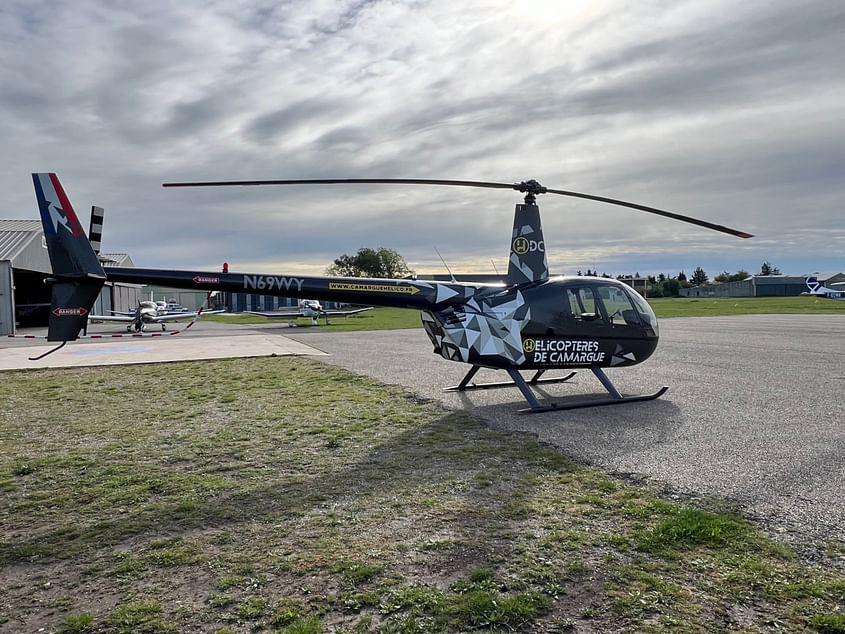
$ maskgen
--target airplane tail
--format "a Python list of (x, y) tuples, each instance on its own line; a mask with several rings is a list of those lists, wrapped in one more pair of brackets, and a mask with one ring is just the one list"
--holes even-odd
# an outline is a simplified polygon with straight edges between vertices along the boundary
[(516, 205), (509, 261), (509, 265), (506, 282), (508, 286), (522, 283), (547, 280), (549, 276), (549, 272), (538, 204), (534, 203), (533, 199), (525, 203)]
[(816, 277), (808, 277), (806, 280), (806, 284), (812, 294), (817, 294), (820, 286), (821, 286)]
[(105, 273), (55, 173), (38, 173), (32, 175), (53, 275), (49, 281), (52, 285), (52, 295), (48, 329), (48, 341), (67, 341), (76, 339), (86, 325), (89, 313), (106, 279)]

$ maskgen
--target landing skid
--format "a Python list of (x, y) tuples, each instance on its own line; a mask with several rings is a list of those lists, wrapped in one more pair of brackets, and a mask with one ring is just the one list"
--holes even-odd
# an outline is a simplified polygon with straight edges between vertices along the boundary
[(466, 391), (480, 389), (492, 389), (506, 387), (517, 387), (528, 403), (530, 407), (518, 410), (519, 413), (536, 413), (620, 404), (634, 402), (652, 400), (661, 397), (669, 388), (665, 386), (653, 394), (628, 396), (622, 396), (601, 368), (589, 368), (610, 394), (611, 398), (582, 401), (560, 404), (541, 405), (536, 396), (529, 386), (533, 385), (565, 382), (575, 375), (574, 371), (565, 377), (541, 378), (545, 370), (540, 370), (527, 382), (515, 368), (506, 369), (512, 381), (477, 384), (469, 382), (481, 367), (473, 365), (459, 385), (445, 388), (446, 391)]
[[(468, 391), (486, 389), (491, 389), (519, 386), (513, 381), (482, 383), (481, 384), (469, 383), (481, 366), (474, 365), (467, 373), (458, 386), (445, 387), (443, 391)], [(573, 371), (564, 377), (557, 377), (541, 378), (546, 370), (541, 369), (527, 382), (531, 385), (559, 383), (565, 382), (575, 376), (577, 372)], [(522, 376), (518, 375), (520, 380), (525, 383)]]

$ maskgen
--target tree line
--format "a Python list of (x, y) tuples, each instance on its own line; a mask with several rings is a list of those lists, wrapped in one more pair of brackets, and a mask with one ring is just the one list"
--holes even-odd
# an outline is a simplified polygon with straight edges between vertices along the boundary
[[(363, 247), (355, 255), (343, 254), (325, 270), (328, 275), (348, 277), (401, 278), (413, 273), (401, 255), (395, 250), (382, 247), (376, 249)], [(662, 274), (647, 277), (647, 296), (652, 297), (678, 297), (681, 289), (711, 283), (707, 273), (699, 265), (688, 278), (683, 270), (673, 277)], [(740, 269), (734, 273), (724, 271), (713, 277), (712, 283), (718, 284), (744, 280), (752, 274), (746, 270)], [(780, 269), (767, 261), (763, 261), (758, 275), (781, 275)], [(577, 275), (581, 275), (610, 278), (610, 275), (587, 269), (586, 272), (577, 271)], [(640, 278), (639, 271), (633, 277)], [(624, 279), (620, 274), (616, 279)]]
[[(656, 277), (651, 275), (647, 279), (647, 293), (649, 297), (679, 297), (679, 289), (698, 286), (711, 283), (707, 274), (700, 265), (693, 272), (689, 279), (682, 270), (674, 279), (661, 274)], [(712, 283), (720, 284), (744, 280), (753, 275), (744, 269), (740, 269), (734, 273), (724, 271), (713, 278)], [(760, 271), (757, 275), (781, 275), (780, 269), (766, 261), (762, 263)]]

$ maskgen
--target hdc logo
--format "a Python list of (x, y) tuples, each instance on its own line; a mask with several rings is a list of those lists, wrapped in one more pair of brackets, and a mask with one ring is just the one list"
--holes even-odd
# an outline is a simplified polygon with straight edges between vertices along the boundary
[(536, 252), (534, 251), (544, 252), (545, 248), (544, 245), (544, 241), (539, 241), (529, 240), (526, 238), (522, 236), (515, 238), (512, 244), (512, 251), (518, 255), (523, 255), (529, 252)]

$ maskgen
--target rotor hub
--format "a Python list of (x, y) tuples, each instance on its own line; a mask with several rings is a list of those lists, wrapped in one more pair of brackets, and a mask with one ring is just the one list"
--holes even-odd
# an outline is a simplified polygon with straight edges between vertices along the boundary
[(547, 193), (547, 188), (534, 179), (531, 179), (526, 181), (522, 181), (513, 185), (513, 189), (525, 193), (525, 204), (535, 204), (537, 194)]

